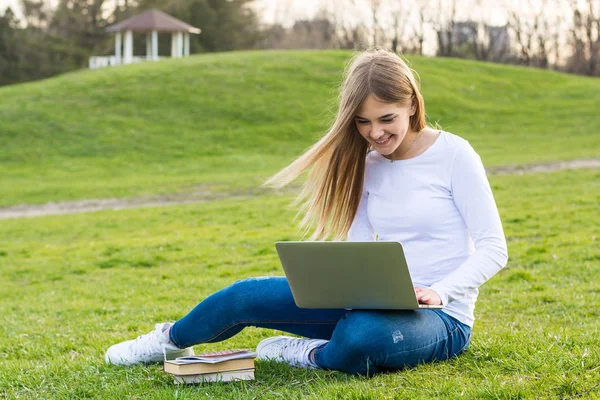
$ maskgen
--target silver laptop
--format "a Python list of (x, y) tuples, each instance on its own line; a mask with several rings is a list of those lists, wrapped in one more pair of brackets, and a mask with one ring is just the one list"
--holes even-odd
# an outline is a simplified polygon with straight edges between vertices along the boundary
[(289, 241), (276, 243), (276, 248), (289, 283), (296, 305), (301, 308), (380, 309), (412, 310), (426, 308), (444, 308), (440, 305), (435, 306), (419, 304), (414, 292), (414, 288), (401, 243), (397, 242), (332, 242)]

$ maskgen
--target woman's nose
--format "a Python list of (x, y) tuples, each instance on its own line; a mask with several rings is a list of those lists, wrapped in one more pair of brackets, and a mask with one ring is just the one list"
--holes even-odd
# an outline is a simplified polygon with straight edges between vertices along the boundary
[(384, 135), (384, 131), (383, 127), (375, 125), (373, 125), (371, 135), (374, 138), (378, 138)]

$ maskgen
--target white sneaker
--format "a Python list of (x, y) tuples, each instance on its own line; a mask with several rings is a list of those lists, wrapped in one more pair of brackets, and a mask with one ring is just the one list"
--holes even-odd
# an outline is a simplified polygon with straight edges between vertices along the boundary
[(173, 359), (177, 357), (193, 355), (193, 351), (192, 347), (182, 349), (170, 343), (164, 332), (171, 324), (169, 323), (155, 324), (155, 330), (147, 334), (139, 336), (137, 339), (122, 342), (112, 346), (105, 352), (105, 362), (108, 364), (127, 366), (143, 363), (159, 362), (169, 359)]
[(271, 360), (279, 362), (286, 362), (291, 366), (303, 368), (319, 368), (309, 357), (310, 352), (317, 347), (328, 342), (327, 340), (315, 339), (296, 338), (285, 336), (277, 336), (262, 340), (256, 348), (257, 358), (261, 360)]

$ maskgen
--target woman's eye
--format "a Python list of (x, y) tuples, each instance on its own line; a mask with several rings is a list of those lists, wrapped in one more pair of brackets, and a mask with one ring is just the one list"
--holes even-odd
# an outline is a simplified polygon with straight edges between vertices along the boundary
[(393, 117), (392, 119), (387, 119), (381, 120), (381, 122), (386, 123), (390, 123), (394, 121)]
[(357, 120), (355, 121), (359, 124), (362, 124), (363, 125), (368, 123), (368, 121), (362, 120)]

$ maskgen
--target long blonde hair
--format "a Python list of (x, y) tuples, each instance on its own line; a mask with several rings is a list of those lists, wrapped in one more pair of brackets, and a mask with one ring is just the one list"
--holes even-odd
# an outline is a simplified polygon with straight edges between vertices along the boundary
[(369, 149), (369, 144), (359, 133), (355, 124), (355, 117), (364, 100), (371, 94), (382, 102), (398, 103), (404, 106), (413, 103), (416, 107), (416, 111), (409, 121), (410, 130), (417, 133), (423, 130), (426, 125), (424, 103), (417, 81), (411, 70), (401, 57), (389, 51), (377, 49), (363, 52), (354, 56), (347, 65), (345, 72), (345, 78), (340, 91), (338, 111), (332, 125), (326, 134), (314, 145), (289, 165), (265, 182), (266, 186), (280, 188), (288, 184), (310, 169), (309, 174), (295, 203), (301, 205), (299, 213), (304, 215), (300, 223), (305, 235), (314, 227), (310, 240), (344, 240), (356, 215), (363, 189), (365, 169), (365, 159)]

